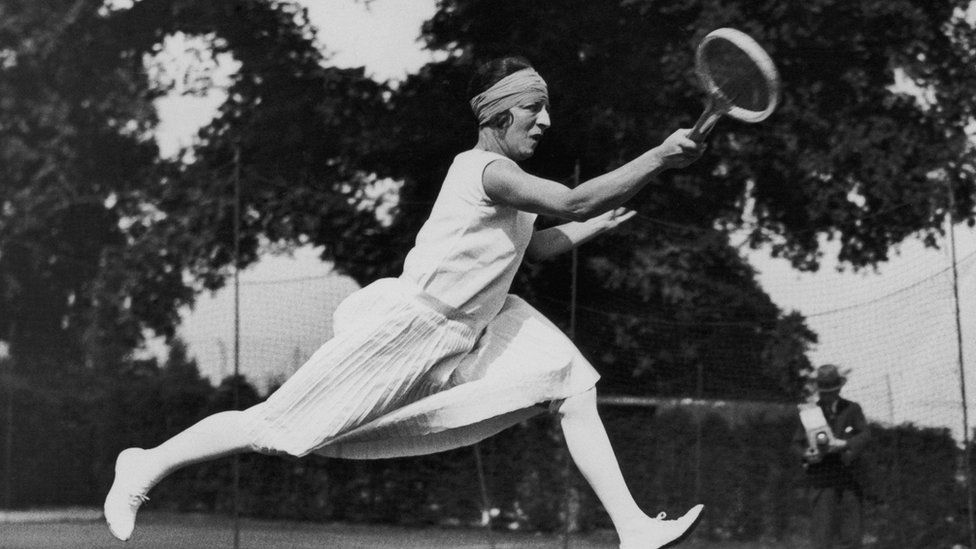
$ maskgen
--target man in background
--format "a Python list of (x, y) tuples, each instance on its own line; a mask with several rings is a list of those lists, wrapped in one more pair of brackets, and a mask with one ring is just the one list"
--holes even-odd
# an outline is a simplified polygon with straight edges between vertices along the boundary
[(815, 379), (818, 400), (816, 404), (822, 412), (830, 433), (810, 433), (802, 425), (794, 437), (794, 449), (802, 455), (810, 492), (811, 512), (811, 540), (813, 549), (847, 549), (860, 547), (863, 534), (863, 489), (865, 473), (861, 456), (870, 439), (868, 426), (860, 404), (840, 397), (840, 391), (847, 379), (835, 364), (824, 364), (817, 369)]

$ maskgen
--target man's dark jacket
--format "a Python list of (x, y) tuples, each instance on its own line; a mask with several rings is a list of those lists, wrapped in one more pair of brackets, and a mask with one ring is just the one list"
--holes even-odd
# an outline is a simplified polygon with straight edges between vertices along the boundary
[[(870, 437), (868, 425), (860, 405), (846, 399), (838, 398), (835, 412), (821, 400), (817, 403), (820, 407), (835, 437), (846, 440), (848, 444), (847, 448), (839, 452), (825, 454), (820, 463), (811, 463), (806, 466), (808, 480), (813, 487), (848, 487), (860, 490), (864, 487), (865, 475), (861, 457)], [(808, 444), (805, 431), (801, 425), (794, 438), (794, 447), (801, 455), (808, 448)]]

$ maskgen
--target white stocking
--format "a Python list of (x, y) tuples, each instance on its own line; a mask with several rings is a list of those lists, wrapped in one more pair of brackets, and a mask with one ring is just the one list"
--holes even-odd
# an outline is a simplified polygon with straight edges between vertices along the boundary
[(147, 449), (143, 455), (146, 462), (147, 470), (155, 472), (152, 485), (178, 469), (189, 465), (246, 451), (251, 449), (245, 413), (240, 411), (224, 411), (207, 417), (174, 436), (155, 448)]
[(561, 425), (570, 454), (576, 465), (594, 491), (608, 513), (618, 532), (634, 527), (646, 517), (634, 500), (625, 482), (602, 421), (598, 414), (595, 388), (586, 392), (566, 399), (560, 407)]

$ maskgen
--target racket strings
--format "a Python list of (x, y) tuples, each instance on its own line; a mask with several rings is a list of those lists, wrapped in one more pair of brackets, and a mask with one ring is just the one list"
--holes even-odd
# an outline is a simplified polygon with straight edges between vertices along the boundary
[(697, 72), (707, 92), (713, 96), (713, 103), (725, 107), (726, 114), (750, 122), (762, 120), (772, 112), (778, 101), (778, 75), (766, 52), (748, 36), (733, 29), (719, 29), (709, 34), (699, 47), (696, 57)]
[[(770, 97), (769, 90), (765, 83), (765, 79), (751, 61), (743, 62), (740, 57), (737, 63), (723, 63), (722, 70), (710, 69), (715, 90), (732, 106), (752, 111), (763, 111), (769, 104)], [(710, 66), (714, 65), (714, 61), (709, 63)]]

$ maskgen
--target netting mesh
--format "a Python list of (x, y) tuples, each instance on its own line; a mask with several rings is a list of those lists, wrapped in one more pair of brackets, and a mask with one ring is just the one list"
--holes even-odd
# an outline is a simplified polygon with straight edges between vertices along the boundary
[[(797, 273), (781, 260), (772, 260), (761, 251), (748, 254), (763, 287), (783, 311), (799, 310), (819, 339), (808, 355), (814, 365), (832, 361), (850, 372), (844, 395), (861, 403), (870, 420), (891, 424), (911, 423), (929, 427), (947, 427), (961, 441), (963, 422), (959, 353), (951, 257), (947, 246), (940, 250), (926, 249), (915, 243), (907, 243), (900, 254), (873, 273), (837, 272), (829, 263), (818, 273)], [(337, 304), (359, 286), (320, 263), (314, 250), (300, 250), (294, 258), (274, 257), (242, 273), (240, 291), (240, 372), (262, 391), (287, 377), (332, 334), (331, 315)], [(745, 321), (690, 324), (663, 321), (651, 311), (634, 309), (632, 300), (624, 295), (607, 295), (599, 305), (581, 305), (576, 318), (609, 325), (611, 319), (640, 327), (621, 335), (599, 334), (599, 327), (583, 325), (577, 329), (578, 338), (599, 340), (591, 346), (616, 359), (614, 368), (600, 372), (611, 383), (625, 383), (656, 346), (673, 340), (677, 353), (686, 352), (689, 367), (681, 379), (661, 380), (661, 389), (699, 387), (706, 398), (732, 383), (773, 386), (763, 372), (747, 371), (770, 334), (770, 328)], [(229, 287), (212, 296), (202, 296), (179, 330), (204, 375), (217, 381), (233, 372), (233, 288)], [(976, 269), (976, 232), (960, 229), (956, 257), (964, 359), (976, 356)], [(708, 342), (697, 350), (681, 349), (682, 337), (693, 335)], [(631, 352), (620, 352), (612, 337), (630, 337)], [(555, 304), (542, 302), (542, 307), (569, 308), (571, 293), (567, 287), (566, 298)], [(729, 365), (746, 364), (741, 371)], [(969, 403), (976, 403), (971, 389)]]
[[(359, 287), (354, 281), (333, 271), (329, 265), (321, 263), (314, 249), (300, 249), (292, 256), (272, 256), (242, 273), (240, 279), (240, 355), (239, 372), (262, 392), (279, 383), (305, 362), (312, 353), (332, 335), (332, 313), (342, 300)], [(179, 333), (196, 359), (202, 374), (216, 382), (232, 374), (234, 370), (234, 287), (230, 284), (216, 293), (200, 296), (192, 311), (188, 311)]]
[[(844, 395), (861, 403), (870, 419), (890, 424), (911, 423), (922, 426), (950, 428), (957, 439), (962, 439), (963, 418), (960, 362), (951, 252), (946, 244), (942, 250), (923, 249), (916, 243), (908, 243), (901, 253), (874, 273), (858, 274), (827, 271), (817, 275), (792, 274), (782, 265), (772, 266), (761, 278), (765, 288), (780, 305), (801, 308), (810, 327), (818, 334), (819, 342), (812, 351), (811, 358), (815, 364), (832, 362), (850, 370), (849, 381), (844, 389)], [(976, 267), (976, 248), (972, 230), (959, 231), (956, 257), (963, 358), (970, 363), (976, 349)], [(973, 383), (972, 375), (967, 375), (967, 386)], [(969, 390), (969, 406), (975, 403)]]
[[(794, 402), (732, 401), (734, 395), (760, 395), (777, 384), (761, 367), (778, 348), (768, 345), (780, 329), (759, 316), (683, 319), (623, 294), (593, 292), (601, 270), (583, 259), (575, 293), (569, 286), (572, 276), (551, 278), (554, 291), (529, 299), (563, 325), (573, 296), (579, 297), (574, 337), (610, 384), (620, 388), (641, 385), (629, 394), (605, 392), (601, 412), (628, 484), (644, 510), (678, 512), (700, 502), (710, 509), (698, 535), (709, 538), (752, 540), (770, 536), (793, 548), (789, 535), (802, 530), (807, 512), (799, 457), (791, 451), (791, 437), (796, 427)], [(961, 451), (963, 409), (958, 340), (963, 342), (963, 358), (972, 361), (976, 314), (976, 231), (959, 229), (956, 269), (959, 300), (955, 299), (952, 263), (947, 249), (927, 250), (910, 243), (877, 274), (837, 273), (828, 263), (819, 274), (800, 274), (761, 251), (748, 254), (763, 289), (783, 311), (800, 310), (819, 341), (808, 353), (811, 364), (834, 362), (851, 371), (844, 395), (861, 403), (872, 425), (872, 442), (864, 460), (871, 465), (866, 481), (868, 530), (882, 549), (953, 546), (969, 532), (966, 452)], [(481, 444), (484, 484), (478, 487), (477, 460), (470, 448), (419, 458), (357, 462), (319, 458), (291, 460), (249, 454), (243, 463), (240, 503), (253, 516), (430, 524), (478, 524), (491, 515), (494, 527), (545, 530), (610, 528), (609, 518), (568, 459), (555, 416), (544, 416), (511, 428)], [(27, 384), (9, 385), (4, 398), (7, 422), (0, 452), (9, 454), (0, 473), (10, 486), (7, 506), (101, 501), (116, 452), (126, 446), (155, 444), (208, 414), (231, 407), (235, 383), (213, 388), (184, 367), (135, 366), (115, 382), (86, 388), (67, 384), (57, 392)], [(269, 257), (240, 276), (240, 371), (258, 390), (243, 391), (242, 408), (251, 405), (304, 362), (332, 334), (331, 312), (357, 286), (318, 261), (316, 251), (301, 249), (295, 259)], [(203, 374), (217, 383), (234, 369), (234, 292), (232, 285), (213, 296), (204, 295), (179, 331)], [(230, 510), (231, 474), (220, 460), (177, 474), (158, 488), (152, 501), (167, 508)], [(698, 311), (750, 311), (758, 297), (719, 279), (700, 296)], [(625, 237), (606, 236), (594, 243), (604, 252), (624, 252), (634, 245)], [(660, 350), (685, 368), (668, 378), (649, 357)], [(691, 246), (705, 231), (674, 228)], [(633, 221), (635, 230), (665, 230), (645, 218)], [(78, 482), (101, 463), (103, 473)], [(692, 261), (678, 272), (691, 272), (702, 266)], [(667, 259), (653, 253), (646, 258), (651, 265)], [(962, 337), (956, 329), (956, 304), (962, 320)], [(651, 384), (632, 377), (642, 368)]]

